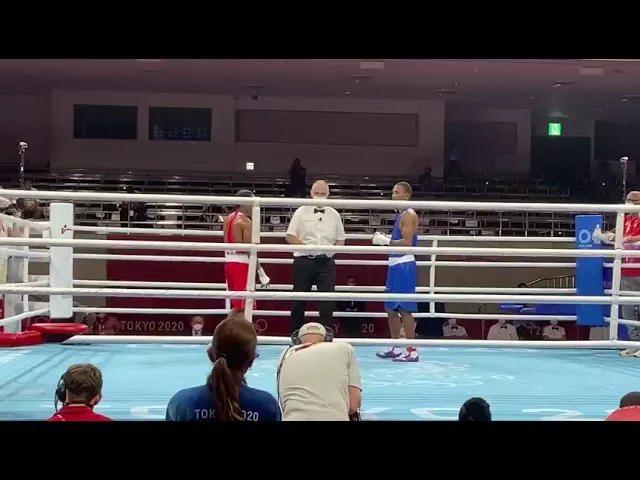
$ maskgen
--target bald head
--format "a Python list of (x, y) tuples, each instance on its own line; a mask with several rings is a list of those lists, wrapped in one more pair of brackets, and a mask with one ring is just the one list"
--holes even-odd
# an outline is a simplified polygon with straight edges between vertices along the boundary
[(326, 181), (322, 180), (317, 180), (319, 181), (314, 182), (311, 188), (311, 197), (313, 198), (324, 199), (329, 197), (329, 187)]
[(630, 191), (627, 195), (626, 199), (627, 203), (636, 204), (640, 203), (640, 191)]

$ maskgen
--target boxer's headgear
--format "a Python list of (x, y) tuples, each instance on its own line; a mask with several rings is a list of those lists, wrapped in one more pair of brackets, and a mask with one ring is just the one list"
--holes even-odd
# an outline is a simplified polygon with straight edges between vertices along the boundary
[(235, 194), (236, 197), (247, 198), (251, 198), (255, 197), (255, 195), (252, 191), (244, 189), (239, 191)]
[(324, 342), (332, 342), (334, 337), (334, 333), (332, 329), (321, 324), (316, 322), (311, 322), (306, 324), (292, 334), (291, 340), (294, 345), (298, 345), (302, 343), (301, 338), (306, 335), (311, 334), (316, 334), (322, 336)]
[[(235, 195), (235, 197), (242, 198), (251, 198), (255, 197), (255, 195), (252, 191), (245, 189), (238, 191)], [(243, 202), (239, 202), (236, 206), (238, 207), (244, 205)]]

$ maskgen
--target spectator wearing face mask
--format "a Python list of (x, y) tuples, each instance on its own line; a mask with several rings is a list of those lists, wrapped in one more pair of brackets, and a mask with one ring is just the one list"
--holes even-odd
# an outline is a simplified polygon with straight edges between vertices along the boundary
[(551, 320), (550, 325), (546, 326), (543, 330), (543, 339), (546, 341), (566, 341), (566, 332), (564, 327), (558, 325), (558, 320)]
[[(341, 317), (339, 321), (339, 329), (336, 330), (340, 332), (341, 336), (352, 338), (359, 336), (362, 332), (362, 328), (367, 319), (352, 317)], [(344, 301), (338, 302), (337, 307), (338, 311), (345, 312), (365, 312), (366, 308), (366, 302), (355, 300)], [(356, 281), (355, 277), (351, 276), (347, 278), (347, 286), (351, 288), (356, 287)]]
[(488, 332), (487, 336), (487, 340), (519, 340), (519, 338), (517, 330), (512, 324), (508, 323), (504, 319), (500, 319), (498, 322), (491, 326)]
[[(334, 292), (336, 282), (334, 252), (322, 251), (322, 245), (344, 245), (346, 236), (342, 220), (339, 213), (334, 209), (323, 205), (322, 201), (328, 198), (330, 192), (328, 184), (322, 180), (314, 182), (311, 191), (311, 197), (317, 201), (317, 206), (301, 206), (294, 213), (286, 233), (286, 241), (293, 245), (318, 245), (320, 250), (294, 252), (293, 273), (293, 292), (310, 292), (314, 284), (319, 292)], [(297, 331), (305, 322), (305, 312), (306, 302), (302, 300), (293, 300), (292, 304), (291, 317), (291, 333)], [(334, 301), (320, 301), (319, 306), (320, 323), (329, 328), (333, 325)]]
[(202, 316), (197, 315), (192, 317), (190, 323), (192, 331), (192, 336), (201, 336), (204, 326), (204, 320)]
[(448, 320), (443, 328), (443, 335), (445, 339), (453, 339), (457, 340), (468, 339), (468, 334), (464, 326), (458, 325), (456, 319), (448, 319)]

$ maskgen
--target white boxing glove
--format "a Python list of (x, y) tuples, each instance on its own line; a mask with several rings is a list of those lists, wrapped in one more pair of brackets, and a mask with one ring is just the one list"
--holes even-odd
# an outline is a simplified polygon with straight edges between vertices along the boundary
[(592, 235), (593, 240), (597, 242), (602, 242), (609, 243), (614, 241), (615, 235), (611, 232), (602, 232), (599, 225), (598, 225), (594, 231)]
[(262, 267), (260, 267), (258, 271), (258, 275), (262, 288), (267, 288), (270, 284), (270, 277), (268, 277), (266, 273)]
[(389, 245), (391, 241), (391, 240), (388, 236), (383, 234), (379, 232), (375, 232), (372, 238), (372, 242), (374, 245), (385, 246)]
[(598, 225), (593, 232), (592, 235), (593, 240), (597, 242), (601, 242), (606, 240), (606, 238), (599, 225)]

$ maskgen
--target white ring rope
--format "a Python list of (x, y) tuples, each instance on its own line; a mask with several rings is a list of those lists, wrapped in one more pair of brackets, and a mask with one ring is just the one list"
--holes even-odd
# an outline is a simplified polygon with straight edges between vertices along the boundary
[[(171, 282), (125, 281), (93, 280), (74, 280), (73, 284), (80, 287), (84, 286), (117, 287), (144, 287), (161, 288), (165, 287), (170, 288), (200, 288), (206, 290), (226, 290), (228, 286), (224, 283), (207, 283)], [(502, 293), (525, 294), (527, 295), (552, 293), (557, 294), (572, 294), (576, 293), (576, 289), (568, 288), (520, 288), (466, 287), (436, 287), (432, 288), (428, 287), (416, 287), (416, 293), (429, 292), (435, 290), (435, 292), (478, 293)], [(385, 292), (385, 286), (359, 286), (337, 285), (334, 291), (355, 292)], [(276, 291), (289, 291), (293, 290), (293, 285), (287, 284), (272, 284), (268, 289)], [(317, 291), (317, 287), (313, 286), (311, 291)], [(260, 288), (260, 284), (256, 284), (256, 288)]]
[(11, 256), (24, 258), (45, 259), (49, 259), (51, 255), (47, 252), (35, 252), (31, 250), (22, 250), (10, 248), (0, 248), (0, 255), (7, 256)]
[(152, 241), (108, 240), (22, 238), (6, 237), (0, 239), (0, 245), (13, 245), (35, 247), (63, 247), (96, 248), (100, 249), (109, 248), (140, 250), (172, 250), (187, 249), (193, 251), (206, 251), (249, 250), (259, 252), (310, 252), (314, 253), (320, 251), (335, 253), (358, 254), (387, 254), (391, 253), (402, 254), (442, 255), (455, 256), (459, 255), (525, 257), (604, 257), (608, 258), (619, 257), (640, 257), (640, 250), (629, 250), (559, 249), (505, 248), (443, 247), (400, 247), (351, 245), (347, 246), (339, 245), (300, 245), (278, 244), (243, 244), (212, 242), (174, 242)]
[(31, 311), (26, 311), (26, 312), (9, 317), (0, 320), (0, 326), (4, 326), (10, 324), (30, 318), (40, 316), (47, 316), (49, 313), (49, 308), (45, 308), (37, 310)]
[[(65, 288), (10, 286), (0, 285), (0, 293), (7, 293), (37, 295), (88, 296), (120, 297), (173, 298), (244, 299), (250, 298), (261, 300), (281, 300), (332, 301), (357, 300), (375, 302), (388, 301), (425, 302), (474, 303), (530, 303), (553, 304), (600, 304), (605, 305), (611, 303), (611, 297), (605, 296), (520, 295), (438, 294), (394, 294), (343, 292), (275, 292), (264, 289), (253, 291), (214, 291), (167, 289), (128, 289), (106, 288)], [(640, 304), (640, 298), (635, 291), (636, 296), (621, 296), (617, 302), (622, 305), (635, 305)]]
[[(5, 214), (0, 213), (0, 220), (17, 225), (21, 227), (27, 227), (41, 232), (50, 229), (50, 223), (43, 221), (36, 221), (26, 220), (13, 216)], [(5, 196), (4, 194), (5, 190), (4, 189), (2, 195)]]
[[(77, 307), (73, 309), (74, 313), (99, 313), (122, 314), (160, 315), (169, 314), (194, 315), (228, 315), (228, 309), (180, 309), (170, 308), (166, 309), (160, 308), (117, 308), (89, 307)], [(578, 318), (574, 316), (548, 315), (484, 314), (448, 313), (414, 313), (413, 318), (430, 318), (462, 320), (466, 319), (481, 320), (497, 320), (501, 319), (512, 320), (548, 321), (554, 320), (559, 321), (574, 321)], [(341, 312), (335, 311), (332, 316), (336, 318), (361, 318), (365, 319), (378, 318), (387, 318), (387, 314), (383, 312)], [(290, 317), (290, 311), (266, 310), (254, 310), (254, 316), (275, 317)], [(319, 312), (305, 312), (306, 317), (319, 317)], [(632, 324), (640, 324), (639, 321)]]
[[(220, 263), (226, 263), (225, 257), (220, 256), (201, 257), (197, 256), (180, 256), (146, 255), (100, 254), (77, 253), (73, 255), (73, 259), (88, 260), (143, 261), (158, 262)], [(436, 261), (434, 265), (445, 267), (473, 267), (478, 268), (482, 267), (495, 268), (575, 268), (575, 262), (488, 262), (459, 260), (461, 261)], [(335, 259), (336, 265), (368, 266), (388, 266), (388, 260)], [(260, 264), (293, 264), (293, 258), (268, 258), (260, 257)], [(418, 261), (417, 266), (431, 266), (435, 262), (427, 261)]]
[[(417, 210), (483, 211), (494, 212), (576, 213), (640, 213), (640, 205), (587, 204), (479, 202), (439, 201), (403, 201), (363, 199), (342, 199), (330, 198), (321, 200), (323, 206), (345, 209), (372, 209), (394, 210), (411, 208)], [(177, 195), (169, 194), (138, 194), (103, 192), (55, 191), (3, 190), (3, 196), (8, 197), (76, 201), (88, 201), (160, 203), (178, 203), (188, 205), (238, 205), (238, 198), (234, 196)], [(243, 198), (243, 204), (263, 207), (268, 206), (296, 207), (303, 206), (319, 206), (318, 201), (314, 199), (261, 197)]]
[[(395, 339), (391, 341), (387, 339), (357, 338), (335, 338), (334, 342), (346, 342), (356, 346), (385, 346), (389, 345), (427, 347), (503, 348), (548, 349), (564, 349), (568, 348), (591, 349), (607, 349), (638, 348), (638, 342), (614, 341), (551, 341), (547, 342), (535, 341), (476, 340), (455, 340)], [(194, 336), (149, 336), (145, 335), (135, 336), (121, 335), (111, 336), (84, 335), (72, 337), (62, 343), (69, 344), (162, 344), (185, 345), (208, 345), (211, 341), (210, 337)], [(258, 336), (258, 343), (261, 344), (286, 346), (291, 344), (291, 337), (272, 337)]]
[[(146, 228), (122, 227), (96, 227), (75, 225), (71, 230), (79, 232), (91, 232), (104, 235), (111, 233), (168, 236), (176, 235), (181, 236), (193, 236), (222, 237), (223, 233), (221, 230), (181, 229)], [(443, 240), (449, 242), (496, 242), (559, 243), (575, 243), (575, 237), (538, 237), (474, 235), (470, 236), (454, 235), (449, 236), (439, 235), (418, 235), (418, 241), (426, 241)], [(346, 233), (346, 240), (371, 240), (371, 234), (360, 234)], [(286, 232), (282, 231), (280, 232), (261, 232), (261, 238), (286, 238)]]

